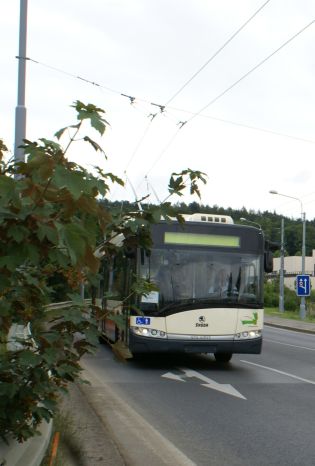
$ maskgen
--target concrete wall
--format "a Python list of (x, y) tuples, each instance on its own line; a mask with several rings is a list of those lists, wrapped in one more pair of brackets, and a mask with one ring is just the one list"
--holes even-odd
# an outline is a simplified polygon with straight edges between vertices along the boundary
[[(285, 273), (284, 280), (284, 284), (291, 289), (295, 289), (295, 277), (297, 274), (301, 274), (302, 262), (302, 256), (288, 256), (284, 258), (284, 267)], [(315, 289), (315, 250), (312, 251), (312, 256), (305, 256), (305, 274), (311, 275), (311, 285), (312, 289)], [(280, 269), (280, 262), (281, 258), (273, 258), (273, 271), (279, 273)]]

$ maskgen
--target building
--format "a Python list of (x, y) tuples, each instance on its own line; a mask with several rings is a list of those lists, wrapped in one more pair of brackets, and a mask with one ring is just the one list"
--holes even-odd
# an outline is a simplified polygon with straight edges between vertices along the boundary
[[(302, 264), (302, 256), (288, 256), (284, 258), (284, 285), (291, 289), (295, 290), (295, 279), (296, 275), (301, 274)], [(311, 288), (315, 290), (315, 250), (312, 251), (312, 256), (305, 256), (305, 274), (310, 275), (311, 284)], [(273, 273), (279, 275), (281, 261), (281, 257), (273, 259)]]

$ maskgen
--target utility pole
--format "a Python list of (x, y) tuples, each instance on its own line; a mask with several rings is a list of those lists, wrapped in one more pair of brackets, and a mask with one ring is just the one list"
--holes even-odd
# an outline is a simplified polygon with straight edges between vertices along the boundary
[(281, 247), (280, 268), (280, 274), (279, 293), (279, 312), (284, 312), (284, 220), (282, 217), (281, 222)]
[[(303, 229), (302, 236), (302, 275), (306, 274), (305, 273), (305, 260), (306, 246), (305, 248), (306, 240), (306, 218), (301, 199), (291, 196), (285, 194), (279, 193), (275, 190), (270, 190), (269, 193), (271, 194), (283, 196), (289, 198), (296, 200), (300, 203), (301, 209), (301, 217)], [(300, 311), (299, 315), (302, 320), (304, 320), (306, 316), (305, 296), (301, 296), (300, 307)]]
[(19, 148), (26, 136), (26, 118), (25, 95), (26, 67), (26, 50), (27, 28), (27, 4), (28, 0), (20, 0), (20, 20), (19, 43), (18, 68), (18, 98), (15, 116), (15, 139), (14, 156), (15, 162), (20, 162), (25, 160), (24, 149)]

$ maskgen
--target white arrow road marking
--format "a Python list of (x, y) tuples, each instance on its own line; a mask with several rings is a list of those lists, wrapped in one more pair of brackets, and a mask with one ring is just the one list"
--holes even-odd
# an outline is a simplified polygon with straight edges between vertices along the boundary
[[(247, 400), (247, 399), (230, 384), (220, 384), (213, 380), (191, 369), (179, 368), (180, 371), (184, 372), (186, 378), (196, 378), (206, 383), (202, 383), (201, 385), (207, 388), (210, 388), (232, 396)], [(178, 375), (169, 372), (162, 375), (162, 377), (183, 382), (186, 380)]]
[(182, 368), (184, 369), (180, 369), (185, 373), (186, 377), (197, 378), (207, 383), (201, 385), (215, 390), (243, 399), (247, 399), (231, 385), (229, 384), (220, 384), (213, 380), (193, 370)]
[(167, 378), (173, 380), (182, 381), (180, 382), (185, 382), (185, 380), (181, 378), (181, 377), (170, 372), (167, 373), (162, 375), (162, 377)]

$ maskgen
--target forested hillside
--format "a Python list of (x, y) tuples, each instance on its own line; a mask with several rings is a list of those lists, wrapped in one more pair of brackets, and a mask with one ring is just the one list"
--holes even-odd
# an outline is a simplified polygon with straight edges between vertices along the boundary
[[(241, 209), (223, 208), (216, 205), (212, 206), (199, 204), (195, 202), (189, 204), (181, 203), (174, 204), (174, 207), (180, 212), (184, 214), (201, 213), (214, 213), (231, 216), (235, 223), (246, 223), (239, 220), (244, 218), (261, 225), (267, 239), (279, 243), (280, 250), (280, 235), (281, 219), (284, 218), (285, 255), (301, 255), (302, 233), (302, 223), (300, 219), (297, 220), (266, 211), (262, 212), (258, 211), (248, 210), (244, 207)], [(312, 255), (312, 250), (315, 249), (315, 219), (311, 221), (306, 220), (306, 255)], [(125, 201), (120, 202), (116, 201), (110, 204), (114, 208), (120, 208), (122, 203), (125, 209), (132, 210), (139, 208), (136, 204)], [(276, 251), (275, 256), (278, 256)]]

